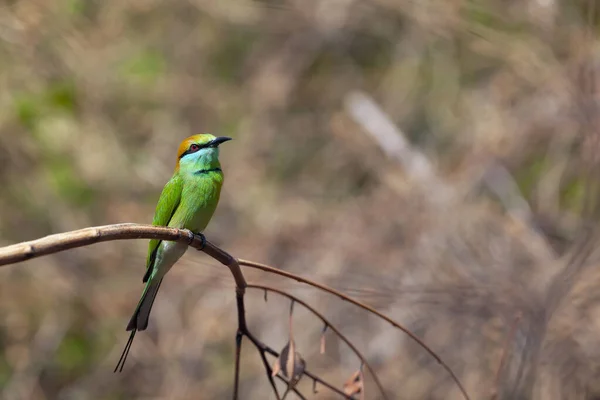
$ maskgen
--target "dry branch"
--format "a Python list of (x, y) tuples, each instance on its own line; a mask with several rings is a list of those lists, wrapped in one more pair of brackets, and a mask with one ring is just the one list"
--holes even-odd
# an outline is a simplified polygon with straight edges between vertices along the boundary
[(372, 375), (378, 388), (385, 399), (387, 398), (385, 391), (381, 383), (374, 370), (368, 362), (367, 360), (345, 335), (340, 331), (324, 316), (316, 310), (316, 309), (297, 297), (278, 289), (262, 285), (250, 284), (249, 283), (248, 288), (260, 289), (266, 292), (272, 292), (288, 298), (293, 302), (300, 304), (318, 318), (342, 340), (357, 356)]
[(20, 262), (70, 249), (107, 241), (134, 239), (156, 239), (186, 243), (191, 247), (204, 252), (230, 269), (234, 277), (237, 287), (246, 288), (246, 281), (235, 258), (206, 240), (203, 235), (196, 235), (189, 230), (130, 223), (119, 224), (91, 227), (78, 230), (51, 235), (35, 240), (0, 248), (0, 266)]
[[(24, 261), (74, 248), (106, 241), (132, 239), (158, 239), (186, 243), (190, 246), (205, 253), (229, 268), (236, 283), (236, 292), (238, 316), (238, 328), (236, 336), (236, 350), (234, 391), (233, 398), (237, 399), (239, 387), (239, 365), (242, 339), (245, 335), (259, 351), (275, 394), (280, 398), (271, 376), (272, 371), (265, 358), (266, 352), (278, 358), (278, 353), (251, 334), (247, 327), (245, 318), (244, 295), (248, 285), (240, 268), (241, 265), (280, 275), (309, 285), (338, 297), (361, 308), (386, 321), (409, 336), (431, 355), (449, 374), (459, 388), (465, 399), (469, 400), (467, 393), (455, 374), (443, 360), (421, 340), (406, 328), (373, 308), (354, 299), (334, 289), (306, 278), (262, 264), (237, 259), (208, 241), (202, 234), (195, 234), (189, 230), (129, 223), (93, 227), (52, 235), (35, 240), (0, 248), (0, 266)], [(270, 290), (293, 299), (302, 304), (327, 323), (322, 315), (302, 301), (282, 291), (262, 286), (253, 285), (257, 288)], [(350, 398), (340, 390), (305, 370), (305, 375), (345, 398)], [(383, 394), (383, 389), (372, 369), (352, 344), (346, 341), (371, 372)]]
[(460, 390), (465, 399), (470, 399), (461, 383), (450, 367), (428, 346), (418, 337), (405, 327), (387, 316), (381, 313), (372, 307), (365, 304), (334, 289), (306, 278), (262, 264), (242, 259), (238, 259), (239, 265), (257, 269), (282, 276), (307, 284), (325, 292), (329, 293), (362, 309), (384, 320), (403, 332), (431, 355), (449, 374)]

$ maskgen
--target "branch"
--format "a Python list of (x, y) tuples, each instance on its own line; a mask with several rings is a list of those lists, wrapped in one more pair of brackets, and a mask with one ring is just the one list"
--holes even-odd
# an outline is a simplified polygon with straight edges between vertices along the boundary
[(320, 290), (329, 293), (362, 309), (386, 321), (396, 328), (402, 331), (433, 357), (448, 373), (460, 390), (465, 399), (469, 400), (469, 396), (461, 383), (450, 367), (428, 346), (419, 338), (409, 330), (397, 322), (373, 308), (338, 291), (327, 286), (303, 277), (266, 265), (242, 259), (238, 259), (239, 265), (257, 269), (267, 272), (275, 274), (307, 284)]
[(258, 289), (279, 294), (280, 295), (286, 297), (296, 303), (300, 304), (318, 318), (330, 329), (344, 342), (345, 342), (367, 368), (372, 375), (379, 390), (383, 396), (384, 399), (387, 399), (385, 391), (374, 370), (368, 362), (367, 360), (345, 335), (340, 332), (328, 319), (311, 306), (295, 296), (275, 288), (261, 285), (249, 284), (248, 288)]
[[(241, 350), (241, 336), (247, 336), (263, 354), (267, 352), (278, 357), (278, 353), (262, 343), (249, 333), (245, 319), (245, 311), (243, 305), (243, 299), (247, 285), (240, 267), (241, 265), (286, 277), (309, 285), (334, 295), (386, 321), (396, 328), (402, 331), (429, 353), (449, 374), (460, 390), (464, 398), (470, 400), (464, 388), (454, 373), (444, 361), (420, 339), (406, 328), (373, 308), (354, 299), (334, 289), (294, 274), (262, 264), (235, 258), (223, 250), (206, 240), (203, 235), (197, 235), (186, 229), (180, 229), (157, 226), (128, 223), (92, 227), (48, 236), (35, 240), (0, 248), (0, 266), (11, 264), (70, 249), (107, 241), (131, 239), (156, 239), (186, 243), (190, 246), (205, 253), (229, 268), (236, 283), (236, 294), (238, 298), (238, 329), (236, 337), (236, 369), (234, 387), (235, 395), (239, 386), (239, 358)], [(305, 374), (332, 390), (337, 391), (337, 389), (305, 371)]]
[(35, 240), (0, 248), (0, 266), (20, 262), (70, 249), (107, 241), (134, 239), (156, 239), (186, 243), (191, 247), (204, 252), (230, 269), (234, 277), (237, 287), (246, 288), (246, 281), (235, 258), (205, 239), (200, 235), (196, 235), (189, 230), (130, 223), (117, 224), (86, 228), (74, 231), (51, 235)]
[[(238, 316), (238, 329), (236, 335), (236, 350), (233, 400), (237, 400), (239, 395), (239, 360), (241, 349), (242, 337), (247, 337), (257, 350), (261, 358), (266, 374), (276, 398), (276, 399), (281, 400), (281, 397), (275, 385), (272, 375), (272, 370), (266, 358), (265, 354), (269, 354), (275, 357), (279, 357), (279, 353), (261, 341), (249, 331), (245, 317), (244, 292), (238, 291), (236, 295), (237, 310)], [(310, 377), (313, 381), (318, 383), (346, 399), (353, 400), (353, 397), (347, 395), (333, 385), (315, 375), (307, 370), (304, 370), (304, 375)], [(305, 397), (294, 387), (291, 389), (302, 399)], [(252, 287), (279, 292), (274, 289), (257, 286)], [(277, 377), (287, 383), (281, 376), (277, 375)]]

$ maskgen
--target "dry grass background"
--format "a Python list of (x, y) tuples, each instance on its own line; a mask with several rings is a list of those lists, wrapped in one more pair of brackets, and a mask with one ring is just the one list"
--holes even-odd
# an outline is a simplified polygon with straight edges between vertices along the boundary
[[(22, 0), (0, 2), (0, 245), (88, 226), (122, 222), (149, 223), (161, 188), (173, 171), (175, 146), (185, 137), (200, 130), (236, 138), (221, 149), (226, 180), (221, 203), (206, 235), (236, 256), (271, 264), (337, 287), (391, 315), (419, 335), (454, 368), (474, 399), (490, 398), (496, 385), (501, 399), (600, 399), (598, 265), (588, 261), (543, 329), (549, 283), (562, 266), (582, 221), (582, 199), (588, 182), (587, 167), (595, 157), (595, 70), (598, 64), (596, 1), (528, 0), (140, 0), (118, 1), (76, 0)], [(4, 399), (219, 399), (231, 396), (235, 321), (234, 287), (228, 272), (203, 255), (189, 252), (169, 274), (153, 311), (150, 330), (136, 337), (128, 365), (121, 376), (111, 372), (126, 339), (125, 324), (141, 292), (146, 241), (105, 243), (0, 269), (0, 397)], [(272, 283), (310, 301), (346, 332), (374, 363), (393, 399), (453, 399), (461, 396), (440, 367), (400, 333), (337, 300), (282, 280), (248, 271), (249, 280)], [(328, 336), (327, 355), (318, 355), (320, 325), (300, 310), (295, 317), (295, 336), (310, 368), (339, 385), (359, 367), (348, 349)], [(277, 349), (285, 345), (287, 303), (255, 293), (248, 302), (250, 328)], [(351, 105), (369, 99), (401, 129), (412, 148), (389, 155), (363, 127)], [(248, 351), (243, 356), (242, 385), (245, 399), (264, 399), (271, 395), (256, 355)], [(431, 162), (431, 174), (409, 168), (415, 153)], [(367, 399), (378, 395), (368, 379)], [(506, 367), (497, 372), (504, 353)], [(331, 398), (322, 389), (316, 398)]]

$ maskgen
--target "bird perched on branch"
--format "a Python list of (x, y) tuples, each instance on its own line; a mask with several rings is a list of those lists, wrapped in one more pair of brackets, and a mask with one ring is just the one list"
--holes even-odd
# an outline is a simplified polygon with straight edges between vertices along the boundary
[[(179, 145), (178, 158), (173, 176), (166, 184), (159, 199), (152, 224), (190, 230), (198, 235), (206, 228), (217, 206), (224, 178), (219, 159), (219, 145), (232, 139), (228, 137), (216, 137), (210, 134), (198, 134), (187, 138)], [(164, 276), (187, 249), (187, 245), (182, 243), (152, 239), (149, 245), (146, 265), (147, 269), (142, 281), (146, 284), (139, 302), (126, 328), (131, 334), (115, 369), (122, 371), (136, 332), (147, 329), (150, 311)]]

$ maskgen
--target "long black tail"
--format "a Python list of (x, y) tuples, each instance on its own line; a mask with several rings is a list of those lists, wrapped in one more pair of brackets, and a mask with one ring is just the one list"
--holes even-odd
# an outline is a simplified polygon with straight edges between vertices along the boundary
[(150, 280), (147, 284), (140, 300), (127, 326), (126, 330), (131, 332), (130, 336), (115, 368), (114, 372), (120, 372), (122, 371), (129, 353), (134, 338), (137, 331), (142, 331), (147, 328), (149, 319), (150, 312), (159, 289), (162, 282), (162, 278), (157, 282)]
[(115, 373), (118, 372), (122, 372), (124, 366), (132, 344), (135, 335), (137, 331), (135, 328), (134, 330), (132, 330), (126, 345), (116, 366), (113, 372)]

